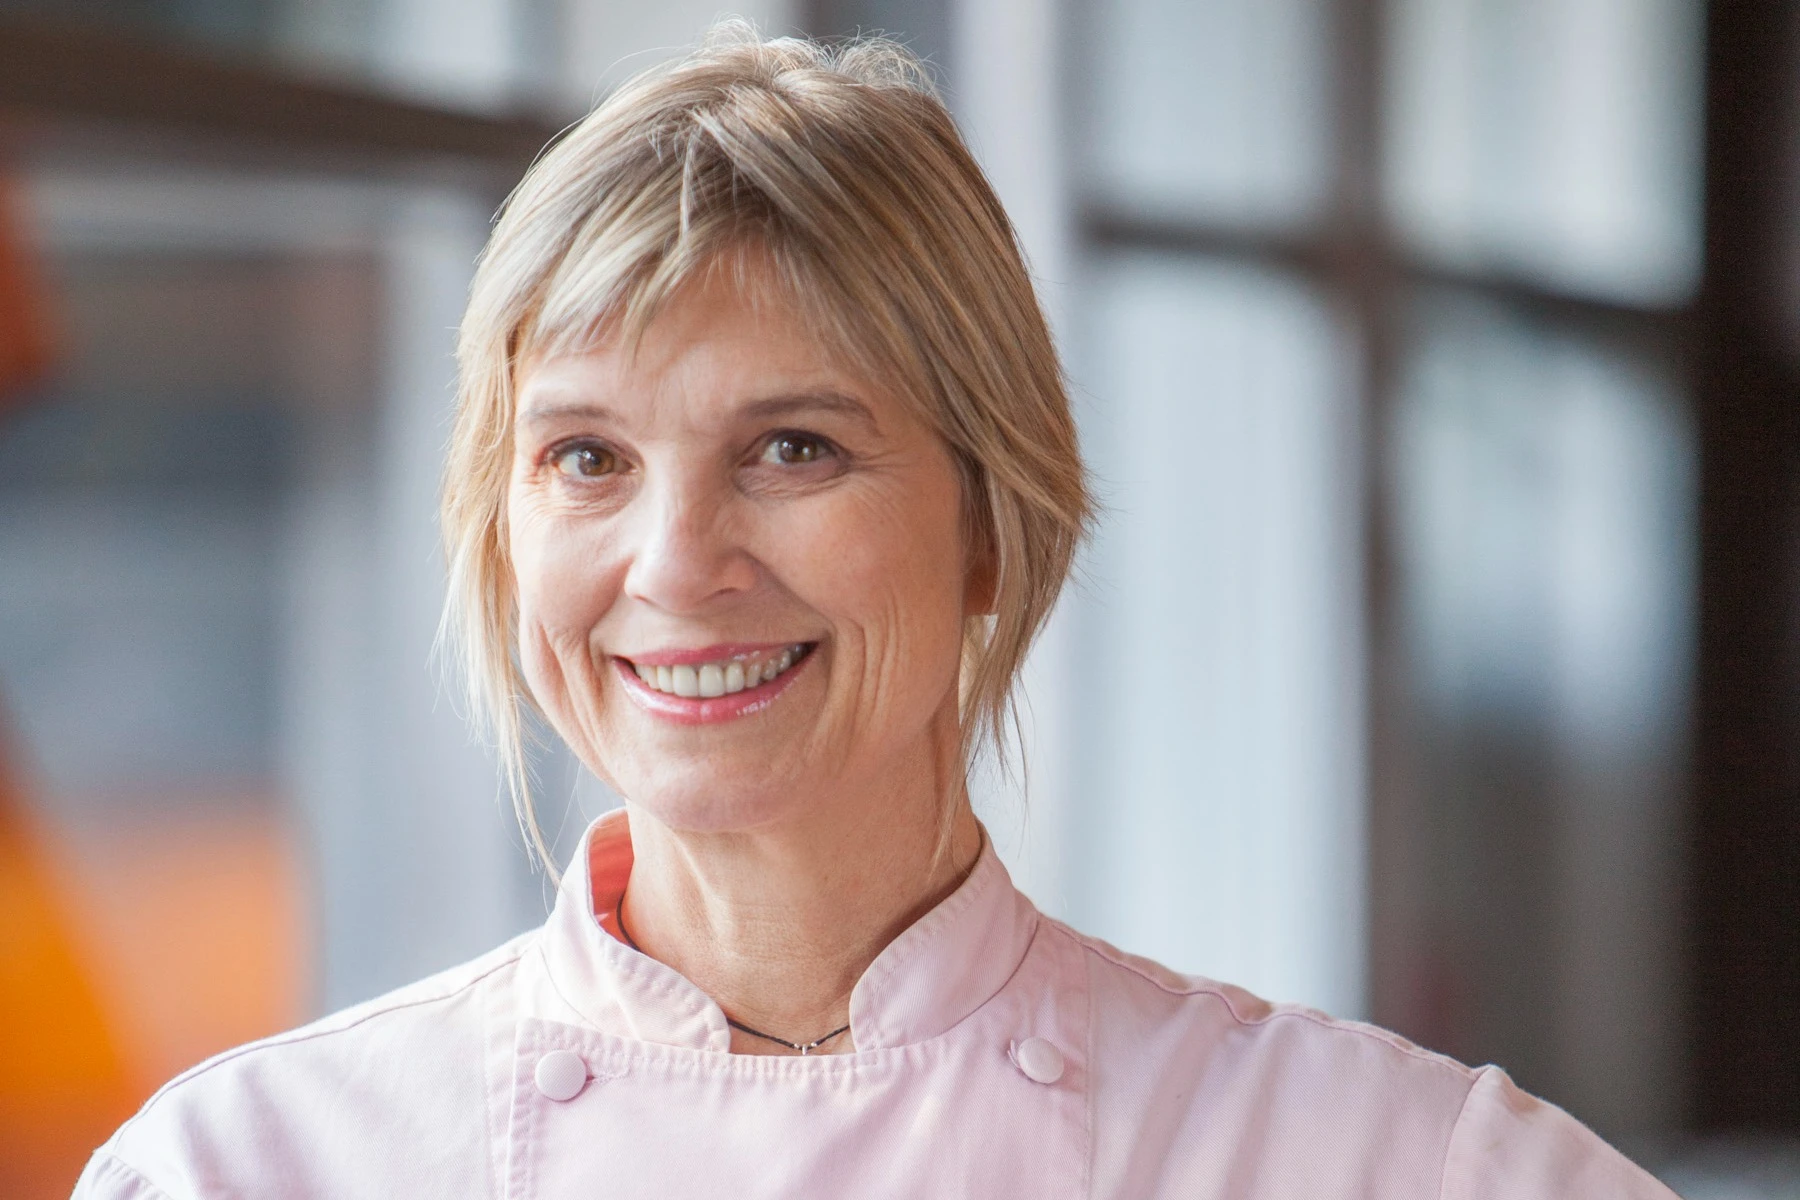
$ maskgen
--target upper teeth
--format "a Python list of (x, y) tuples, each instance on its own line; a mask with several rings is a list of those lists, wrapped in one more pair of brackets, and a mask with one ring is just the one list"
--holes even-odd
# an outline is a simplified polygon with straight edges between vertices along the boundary
[(657, 666), (633, 663), (634, 670), (642, 681), (655, 690), (686, 698), (713, 698), (734, 693), (772, 680), (790, 668), (804, 649), (804, 645), (794, 645), (778, 651), (695, 665)]

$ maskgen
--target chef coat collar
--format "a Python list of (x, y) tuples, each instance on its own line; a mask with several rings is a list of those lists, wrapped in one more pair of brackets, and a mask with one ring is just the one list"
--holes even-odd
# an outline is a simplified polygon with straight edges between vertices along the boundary
[[(880, 952), (855, 986), (850, 999), (851, 1033), (859, 1052), (922, 1042), (949, 1030), (998, 992), (1022, 961), (1037, 927), (1038, 913), (1014, 887), (987, 838), (965, 882)], [(612, 911), (622, 894), (633, 863), (627, 813), (622, 809), (604, 814), (588, 828), (563, 881), (542, 942), (550, 977), (564, 1000), (599, 1031), (643, 1041), (724, 1052), (730, 1048), (730, 1030), (719, 1005), (675, 970), (621, 943), (602, 928), (595, 913)]]

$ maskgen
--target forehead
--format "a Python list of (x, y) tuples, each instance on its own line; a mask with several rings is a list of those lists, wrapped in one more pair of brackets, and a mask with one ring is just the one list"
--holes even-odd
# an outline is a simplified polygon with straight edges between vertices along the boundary
[(723, 272), (709, 272), (671, 295), (640, 330), (611, 329), (587, 346), (529, 359), (520, 371), (517, 420), (525, 425), (572, 412), (600, 410), (622, 420), (655, 420), (670, 416), (692, 422), (735, 414), (744, 409), (768, 409), (775, 400), (817, 399), (821, 407), (874, 417), (894, 406), (883, 390), (866, 384), (814, 333), (804, 315), (771, 288), (748, 287)]

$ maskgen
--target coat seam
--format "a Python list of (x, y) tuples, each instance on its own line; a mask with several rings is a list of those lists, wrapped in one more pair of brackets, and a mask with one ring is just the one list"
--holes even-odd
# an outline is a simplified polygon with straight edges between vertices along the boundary
[[(494, 1085), (488, 1074), (495, 1068), (494, 1044), (502, 1021), (494, 1011), (506, 989), (496, 989), (494, 1001), (482, 1008), (482, 1077), (484, 1086), (482, 1098), (483, 1126), (487, 1134), (487, 1151), (488, 1181), (496, 1200), (501, 1200), (504, 1186), (504, 1167), (499, 1154), (500, 1143), (500, 1131), (496, 1126), (496, 1116), (489, 1089)], [(510, 1069), (513, 1065), (509, 1059), (506, 1064)]]
[(1459, 1107), (1456, 1119), (1452, 1125), (1450, 1135), (1446, 1142), (1440, 1173), (1440, 1182), (1438, 1190), (1438, 1200), (1444, 1200), (1449, 1179), (1450, 1162), (1464, 1118), (1479, 1086), (1486, 1073), (1485, 1069), (1474, 1073), (1470, 1087)]
[(536, 1164), (536, 1128), (540, 1119), (538, 1105), (532, 1102), (523, 1072), (523, 1063), (527, 1054), (525, 1043), (529, 1040), (522, 1022), (515, 1030), (507, 1134), (508, 1156), (506, 1200), (515, 1200), (532, 1195), (532, 1181)]
[[(1097, 1023), (1095, 996), (1094, 966), (1085, 954), (1081, 959), (1084, 969), (1079, 973), (1084, 986), (1084, 1017), (1085, 1031), (1084, 1052), (1087, 1130), (1087, 1143), (1084, 1165), (1083, 1194), (1093, 1200), (1098, 1152), (1097, 1121), (1096, 1111), (1098, 1090), (1094, 1074), (1095, 1054), (1095, 1031)], [(1075, 947), (1078, 952), (1085, 948), (1077, 941)]]
[(161, 1087), (114, 1135), (115, 1139), (121, 1136), (173, 1090), (218, 1068), (258, 1052), (294, 1046), (352, 1031), (373, 1020), (411, 1009), (443, 1003), (459, 997), (495, 974), (516, 964), (525, 952), (522, 946), (518, 952), (447, 991), (382, 1007), (341, 1025), (309, 1031), (298, 1030), (257, 1041), (222, 1054), (181, 1074)]
[(1243, 1028), (1255, 1028), (1283, 1018), (1300, 1020), (1318, 1028), (1350, 1034), (1385, 1046), (1397, 1052), (1448, 1071), (1466, 1080), (1473, 1081), (1480, 1072), (1430, 1051), (1413, 1045), (1387, 1032), (1301, 1009), (1287, 1008), (1272, 1012), (1259, 1020), (1252, 1020), (1239, 1013), (1228, 995), (1216, 983), (1198, 982), (1189, 987), (1175, 988), (1134, 964), (1106, 952), (1090, 939), (1056, 922), (1057, 927), (1089, 953), (1102, 961), (1124, 970), (1168, 995), (1182, 998), (1204, 996), (1218, 1001), (1237, 1025)]
[(498, 1142), (494, 1119), (494, 1107), (487, 1090), (493, 1085), (488, 1073), (493, 1069), (492, 1042), (496, 1033), (497, 1022), (489, 1007), (483, 1006), (481, 1046), (483, 1093), (481, 1097), (483, 1126), (486, 1143), (486, 1162), (489, 1186), (494, 1189), (495, 1200), (501, 1200), (498, 1193), (502, 1170), (495, 1164)]
[(140, 1185), (161, 1200), (173, 1200), (173, 1194), (156, 1183), (145, 1173), (123, 1159), (118, 1153), (103, 1148), (95, 1152), (95, 1157), (105, 1159), (105, 1170), (112, 1174), (126, 1176), (132, 1181)]

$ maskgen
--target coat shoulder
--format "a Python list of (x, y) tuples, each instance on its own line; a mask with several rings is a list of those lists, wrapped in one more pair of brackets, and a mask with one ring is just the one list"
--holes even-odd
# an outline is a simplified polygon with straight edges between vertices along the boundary
[[(361, 1175), (358, 1192), (389, 1157), (382, 1148), (398, 1135), (417, 1138), (412, 1144), (455, 1160), (487, 1146), (482, 1097), (489, 1089), (489, 1063), (496, 1051), (511, 1052), (512, 1020), (505, 1012), (511, 975), (534, 943), (534, 930), (478, 958), (300, 1027), (228, 1050), (190, 1069), (163, 1086), (98, 1150), (75, 1193), (77, 1197), (210, 1195), (223, 1182), (233, 1194), (272, 1194), (291, 1190), (295, 1172)], [(344, 1194), (322, 1176), (300, 1194)], [(466, 1113), (466, 1129), (445, 1114)], [(121, 1188), (127, 1178), (149, 1192)], [(418, 1129), (397, 1130), (396, 1121), (418, 1124)], [(420, 1096), (442, 1098), (443, 1103), (419, 1104)], [(286, 1181), (273, 1191), (259, 1185)], [(487, 1168), (473, 1161), (458, 1169)]]
[(1481, 1072), (1453, 1058), (1425, 1049), (1396, 1033), (1365, 1022), (1340, 1018), (1301, 1004), (1271, 1002), (1239, 986), (1200, 976), (1183, 974), (1153, 960), (1125, 952), (1104, 941), (1053, 922), (1061, 933), (1075, 941), (1088, 957), (1095, 998), (1102, 1019), (1108, 1007), (1118, 1006), (1145, 1018), (1229, 1036), (1251, 1043), (1295, 1039), (1324, 1048), (1333, 1047), (1360, 1060), (1389, 1061), (1395, 1069), (1436, 1075), (1459, 1104)]
[(1271, 1003), (1240, 987), (1182, 973), (1057, 925), (1083, 952), (1089, 981), (1095, 1172), (1097, 1195), (1140, 1196), (1223, 1194), (1257, 1198), (1382, 1196), (1394, 1200), (1484, 1200), (1611, 1195), (1638, 1200), (1669, 1200), (1672, 1195), (1563, 1110), (1521, 1092), (1497, 1066), (1473, 1068), (1371, 1024), (1336, 1018), (1302, 1005)]
[(1478, 1072), (1374, 1026), (1332, 1017), (1307, 1006), (1271, 1003), (1240, 987), (1182, 973), (1069, 930), (1083, 952), (1089, 993), (1096, 1195), (1125, 1196), (1232, 1194), (1255, 1200), (1309, 1196), (1322, 1200), (1379, 1195), (1400, 1200), (1437, 1200), (1447, 1149)]

